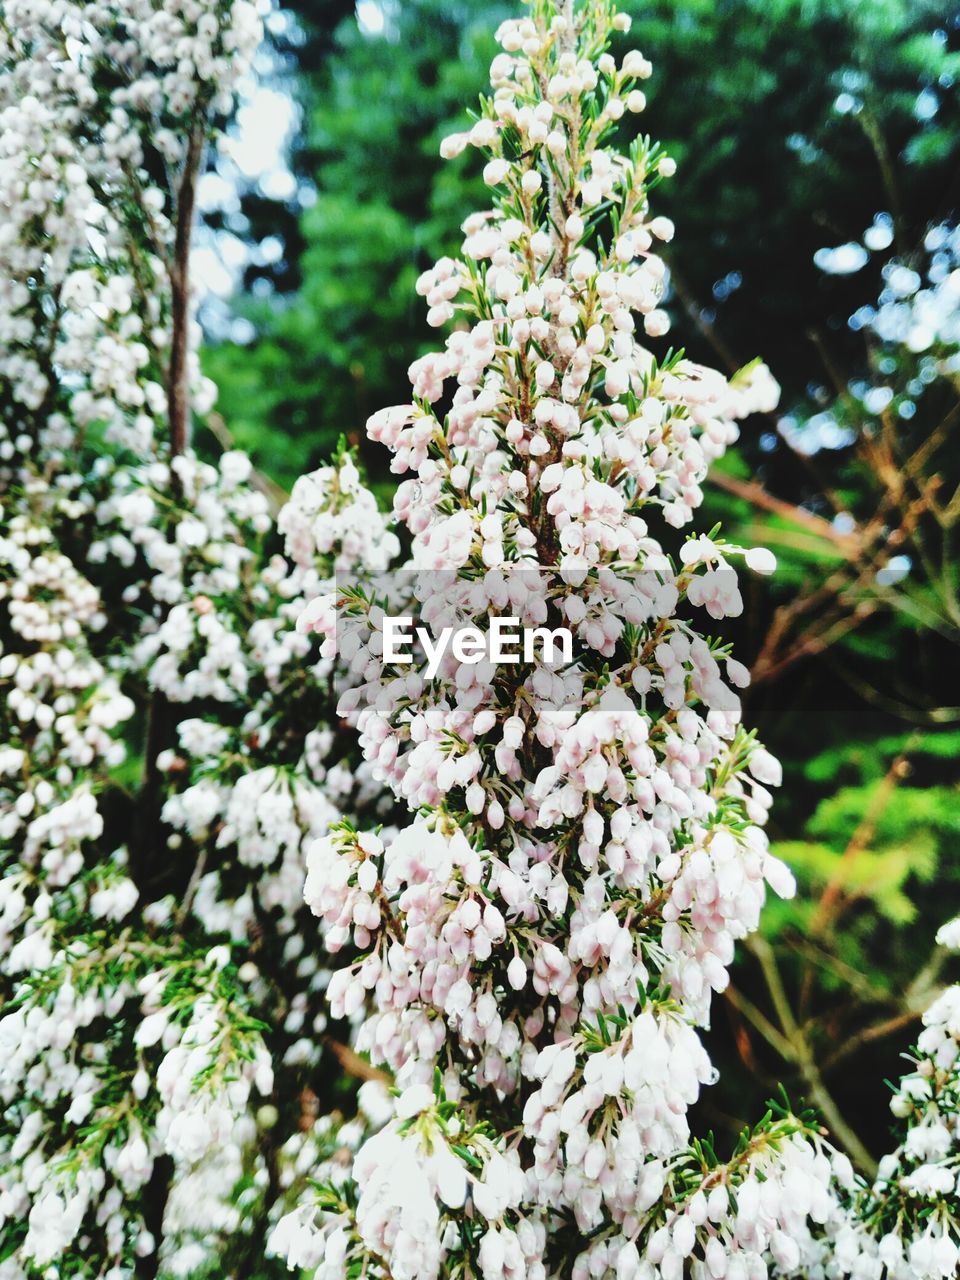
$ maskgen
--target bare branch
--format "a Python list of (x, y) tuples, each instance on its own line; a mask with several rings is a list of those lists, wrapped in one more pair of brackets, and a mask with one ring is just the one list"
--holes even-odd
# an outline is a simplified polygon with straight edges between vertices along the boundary
[(189, 444), (191, 420), (189, 392), (189, 344), (190, 296), (189, 259), (195, 212), (197, 179), (202, 165), (206, 134), (206, 119), (201, 113), (194, 123), (189, 135), (186, 155), (177, 196), (174, 258), (170, 270), (171, 300), (171, 342), (167, 389), (171, 452), (173, 456), (183, 453)]

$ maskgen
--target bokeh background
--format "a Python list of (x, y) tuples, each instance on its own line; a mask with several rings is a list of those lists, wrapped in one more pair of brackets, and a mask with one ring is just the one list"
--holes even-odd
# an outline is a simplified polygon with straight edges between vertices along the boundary
[[(748, 584), (744, 616), (726, 629), (755, 675), (745, 715), (785, 766), (770, 833), (800, 881), (795, 902), (770, 905), (761, 938), (737, 960), (732, 988), (718, 1004), (710, 1047), (723, 1072), (700, 1117), (724, 1136), (758, 1114), (778, 1083), (815, 1104), (865, 1172), (888, 1146), (887, 1085), (919, 1028), (919, 1015), (947, 973), (933, 934), (960, 906), (960, 599), (960, 451), (960, 101), (960, 4), (925, 0), (626, 0), (634, 24), (628, 40), (655, 64), (639, 128), (663, 142), (680, 167), (652, 199), (678, 226), (668, 253), (673, 346), (729, 372), (762, 355), (784, 390), (778, 413), (746, 422), (739, 451), (718, 465), (700, 527), (722, 520), (729, 537), (772, 546), (781, 564), (773, 581)], [(206, 370), (220, 385), (219, 408), (198, 443), (212, 452), (231, 440), (249, 451), (277, 496), (345, 438), (356, 446), (385, 505), (392, 487), (384, 459), (362, 437), (368, 413), (408, 398), (407, 365), (436, 342), (413, 282), (439, 254), (458, 250), (460, 222), (486, 202), (477, 156), (441, 163), (439, 138), (462, 124), (484, 87), (496, 26), (515, 6), (469, 0), (305, 0), (269, 13), (270, 41), (223, 156), (200, 184), (204, 222), (196, 263), (205, 287)]]

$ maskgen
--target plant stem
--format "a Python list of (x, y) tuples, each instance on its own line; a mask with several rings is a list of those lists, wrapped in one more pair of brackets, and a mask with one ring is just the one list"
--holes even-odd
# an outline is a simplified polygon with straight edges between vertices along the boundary
[[(206, 134), (206, 118), (204, 110), (199, 110), (190, 132), (176, 199), (174, 253), (168, 272), (171, 292), (171, 330), (167, 385), (170, 458), (181, 455), (189, 445), (190, 429), (189, 346), (190, 298), (189, 257), (195, 213), (197, 180), (202, 165)], [(177, 721), (165, 696), (155, 690), (150, 699), (144, 749), (144, 765), (139, 811), (140, 836), (137, 863), (143, 873), (156, 864), (163, 847), (161, 824), (162, 779), (156, 763), (158, 755), (174, 738)], [(175, 495), (179, 496), (177, 475), (171, 470), (171, 485)], [(168, 539), (174, 536), (174, 529), (168, 529)]]
[(819, 1110), (835, 1137), (862, 1171), (873, 1180), (877, 1170), (877, 1163), (845, 1119), (825, 1084), (805, 1033), (795, 1019), (789, 1003), (772, 947), (764, 938), (754, 938), (749, 947), (759, 961), (772, 1002), (782, 1029), (791, 1050), (789, 1058), (800, 1072), (809, 1091), (811, 1100)]
[(183, 453), (189, 444), (190, 431), (189, 374), (189, 345), (190, 295), (189, 258), (195, 213), (197, 180), (203, 159), (206, 131), (206, 118), (200, 112), (189, 133), (187, 151), (177, 195), (174, 257), (169, 271), (171, 291), (171, 342), (167, 389), (171, 452), (173, 456)]
[(849, 879), (850, 868), (869, 843), (898, 783), (908, 772), (907, 756), (915, 745), (915, 739), (912, 735), (904, 750), (894, 759), (843, 853), (822, 895), (812, 922), (810, 932), (815, 935), (822, 934), (838, 911), (845, 882)]

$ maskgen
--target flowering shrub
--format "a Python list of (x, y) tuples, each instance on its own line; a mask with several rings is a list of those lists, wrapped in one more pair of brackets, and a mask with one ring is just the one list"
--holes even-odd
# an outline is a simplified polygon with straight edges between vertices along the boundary
[(776, 385), (760, 364), (729, 380), (674, 353), (658, 357), (646, 342), (664, 335), (666, 269), (654, 249), (674, 228), (652, 212), (649, 193), (675, 166), (646, 139), (622, 154), (606, 144), (625, 111), (641, 111), (649, 62), (633, 51), (618, 65), (606, 48), (611, 31), (629, 26), (607, 0), (560, 8), (537, 0), (529, 17), (501, 25), (490, 98), (470, 131), (445, 140), (443, 154), (480, 147), (495, 207), (466, 220), (462, 260), (443, 259), (417, 283), (435, 326), (458, 320), (444, 348), (411, 366), (412, 402), (375, 413), (367, 431), (393, 452), (396, 515), (413, 536), (407, 606), (435, 628), (515, 614), (528, 625), (563, 619), (575, 631), (577, 655), (563, 670), (441, 662), (435, 676), (409, 673), (383, 655), (388, 594), (352, 585), (315, 603), (302, 620), (350, 665), (354, 686), (340, 699), (374, 772), (417, 816), (391, 840), (343, 823), (309, 849), (306, 895), (333, 949), (352, 943), (360, 957), (334, 974), (327, 993), (335, 1016), (365, 1013), (354, 1042), (397, 1081), (394, 1115), (357, 1150), (351, 1177), (328, 1167), (328, 1185), (280, 1222), (272, 1244), (294, 1266), (318, 1267), (316, 1275), (594, 1277), (949, 1276), (957, 1269), (954, 988), (929, 1012), (916, 1073), (904, 1081), (893, 1108), (915, 1122), (868, 1189), (811, 1116), (777, 1104), (726, 1160), (691, 1132), (686, 1113), (715, 1075), (698, 1032), (708, 1025), (712, 993), (724, 990), (735, 943), (755, 930), (767, 885), (789, 896), (793, 877), (769, 851), (762, 828), (780, 767), (739, 723), (745, 669), (694, 624), (699, 608), (718, 619), (742, 610), (733, 563), (769, 573), (770, 553), (726, 544), (717, 532), (680, 535), (700, 504), (707, 468), (737, 436), (736, 419), (776, 404)]
[(209, 406), (213, 390), (198, 374), (188, 266), (194, 192), (205, 148), (257, 49), (260, 22), (251, 3), (11, 3), (0, 5), (0, 201), (6, 213), (0, 240), (0, 492), (0, 999), (0, 1275), (195, 1275), (232, 1257), (242, 1271), (264, 1253), (262, 1223), (327, 1148), (305, 1087), (320, 1063), (325, 972), (302, 907), (303, 844), (353, 808), (363, 776), (349, 767), (328, 714), (330, 665), (294, 622), (334, 566), (383, 564), (397, 548), (347, 455), (303, 480), (275, 525), (246, 457), (232, 451), (210, 466), (189, 450), (190, 415)]
[[(737, 438), (736, 420), (775, 401), (776, 385), (759, 364), (728, 380), (673, 353), (655, 357), (636, 335), (663, 336), (665, 268), (652, 250), (673, 228), (649, 209), (648, 194), (673, 165), (646, 141), (622, 156), (606, 145), (623, 111), (641, 111), (648, 62), (633, 52), (619, 66), (604, 49), (610, 30), (627, 25), (604, 0), (560, 13), (538, 0), (529, 19), (505, 24), (482, 117), (444, 148), (483, 147), (496, 208), (467, 222), (463, 261), (442, 261), (420, 281), (434, 322), (466, 322), (411, 371), (415, 399), (370, 420), (402, 476), (394, 510), (411, 535), (413, 572), (393, 585), (427, 621), (485, 619), (514, 607), (534, 623), (565, 619), (578, 643), (569, 667), (440, 666), (432, 679), (381, 662), (382, 600), (344, 583), (395, 564), (401, 547), (347, 454), (301, 480), (275, 521), (246, 457), (231, 450), (213, 466), (190, 449), (191, 420), (213, 401), (198, 369), (189, 255), (197, 176), (258, 43), (257, 9), (245, 2), (4, 0), (0, 9), (0, 200), (7, 215), (0, 237), (0, 564), (0, 1277), (269, 1274), (267, 1251), (321, 1276), (732, 1276), (786, 1275), (947, 1276), (956, 1271), (957, 989), (931, 1006), (915, 1064), (893, 1101), (907, 1135), (868, 1189), (809, 1116), (778, 1106), (724, 1159), (691, 1132), (686, 1113), (715, 1074), (699, 1036), (740, 939), (755, 929), (766, 889), (793, 890), (761, 831), (779, 766), (739, 724), (744, 668), (694, 623), (740, 611), (734, 562), (769, 573), (773, 557), (710, 535), (686, 536), (710, 462)], [(365, 1076), (356, 1120), (318, 1113), (330, 1016), (353, 1024), (353, 1046), (337, 1052)], [(394, 816), (393, 795), (416, 813), (397, 830), (369, 823)]]

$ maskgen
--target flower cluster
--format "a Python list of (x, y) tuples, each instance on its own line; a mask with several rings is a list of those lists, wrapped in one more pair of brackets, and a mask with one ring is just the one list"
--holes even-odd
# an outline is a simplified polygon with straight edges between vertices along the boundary
[[(298, 1121), (288, 1104), (282, 1125), (255, 1100), (273, 1094), (273, 1066), (293, 1099), (319, 1062), (326, 1019), (321, 1006), (324, 966), (303, 944), (302, 900), (305, 844), (353, 809), (362, 780), (337, 753), (334, 730), (323, 727), (331, 665), (294, 625), (309, 595), (343, 549), (338, 536), (304, 563), (258, 553), (234, 512), (251, 510), (266, 524), (258, 493), (236, 478), (237, 458), (226, 454), (218, 470), (184, 456), (172, 465), (183, 477), (202, 477), (219, 503), (186, 505), (182, 519), (196, 532), (183, 553), (165, 556), (160, 513), (172, 496), (161, 483), (171, 467), (138, 461), (118, 468), (85, 557), (89, 570), (123, 570), (122, 609), (49, 552), (57, 513), (30, 525), (14, 512), (3, 548), (20, 571), (3, 589), (4, 621), (14, 639), (0, 661), (5, 682), (0, 939), (12, 1006), (0, 1028), (8, 1046), (2, 1079), (5, 1114), (0, 1144), (0, 1209), (8, 1226), (27, 1225), (17, 1256), (40, 1265), (56, 1259), (97, 1222), (89, 1256), (121, 1263), (158, 1250), (177, 1274), (218, 1247), (211, 1223), (232, 1234), (241, 1228), (227, 1211), (248, 1151)], [(156, 755), (167, 872), (142, 861), (143, 832), (132, 809), (118, 818), (114, 779), (126, 755), (118, 732), (160, 689), (168, 706), (189, 703), (193, 714), (177, 723), (175, 742)], [(161, 1153), (190, 1175), (191, 1195), (178, 1188), (151, 1232), (146, 1189)], [(380, 519), (348, 458), (316, 475), (317, 488), (338, 478), (361, 499), (367, 530)], [(194, 672), (215, 669), (218, 637), (233, 635), (231, 683), (196, 687)], [(190, 655), (169, 639), (177, 608), (198, 617)], [(100, 653), (99, 636), (121, 631), (137, 620), (123, 655)], [(355, 521), (350, 500), (343, 501), (345, 536)], [(293, 502), (284, 519), (294, 525), (306, 518)], [(139, 519), (130, 517), (123, 498), (138, 497)], [(278, 940), (267, 951), (259, 939), (268, 927)], [(265, 1213), (276, 1191), (259, 1186)], [(275, 1019), (278, 987), (288, 1008)], [(127, 533), (135, 554), (117, 550)]]
[[(874, 1184), (858, 1193), (836, 1244), (835, 1259), (839, 1275), (884, 1277), (888, 1280), (948, 1280), (960, 1267), (960, 1069), (960, 983), (947, 987), (922, 1016), (924, 1027), (913, 1055), (913, 1069), (902, 1078), (891, 1100), (891, 1109), (905, 1129), (899, 1146), (881, 1160)], [(937, 935), (937, 943), (951, 951), (960, 951), (960, 918), (944, 926)]]
[[(643, 110), (648, 61), (635, 51), (616, 61), (607, 45), (630, 24), (607, 0), (563, 7), (536, 0), (527, 19), (504, 22), (479, 120), (443, 144), (444, 155), (479, 147), (495, 205), (465, 222), (461, 260), (442, 259), (418, 281), (433, 325), (458, 322), (443, 348), (411, 366), (412, 402), (375, 413), (367, 430), (393, 453), (396, 515), (413, 537), (407, 571), (353, 586), (310, 607), (302, 626), (320, 631), (350, 672), (339, 712), (353, 720), (372, 773), (417, 815), (393, 838), (342, 824), (309, 849), (306, 894), (331, 948), (356, 947), (359, 958), (334, 974), (327, 989), (332, 1014), (356, 1022), (354, 1045), (398, 1084), (394, 1117), (356, 1152), (352, 1175), (281, 1221), (273, 1243), (295, 1266), (307, 1259), (326, 1280), (349, 1276), (636, 1279), (870, 1274), (858, 1208), (867, 1192), (810, 1117), (774, 1110), (725, 1162), (691, 1134), (688, 1111), (716, 1076), (699, 1033), (709, 1023), (712, 995), (725, 988), (736, 942), (756, 929), (767, 889), (792, 894), (791, 872), (770, 853), (763, 829), (780, 766), (742, 726), (738, 691), (750, 677), (725, 646), (702, 633), (703, 621), (741, 613), (736, 564), (768, 574), (772, 555), (685, 531), (700, 503), (708, 468), (737, 437), (737, 419), (776, 404), (777, 384), (757, 363), (732, 379), (651, 345), (666, 332), (667, 269), (655, 249), (674, 229), (651, 209), (650, 193), (675, 165), (645, 139), (620, 152), (607, 143), (624, 114)], [(397, 599), (433, 634), (468, 625), (487, 636), (496, 617), (571, 628), (573, 660), (496, 665), (486, 650), (472, 664), (441, 657), (432, 674), (387, 657), (383, 619)]]
[[(563, 7), (536, 0), (527, 18), (505, 23), (480, 119), (442, 149), (481, 148), (495, 206), (465, 222), (462, 258), (442, 260), (418, 282), (434, 324), (458, 323), (442, 348), (411, 366), (412, 400), (373, 416), (368, 432), (393, 452), (396, 518), (410, 533), (410, 569), (389, 573), (402, 545), (346, 452), (301, 481), (278, 514), (240, 451), (209, 461), (190, 450), (189, 425), (215, 394), (199, 370), (188, 248), (202, 158), (259, 39), (256, 7), (246, 0), (0, 0), (0, 525), (0, 1277), (187, 1276), (270, 1268), (269, 1252), (322, 1278), (528, 1277), (753, 1280), (766, 1275), (932, 1280), (957, 1271), (957, 988), (929, 1009), (914, 1065), (893, 1100), (907, 1135), (867, 1188), (810, 1117), (777, 1106), (725, 1161), (690, 1131), (689, 1110), (716, 1076), (701, 1038), (739, 941), (756, 928), (766, 893), (794, 888), (762, 832), (780, 767), (740, 723), (746, 671), (703, 627), (742, 610), (736, 567), (770, 573), (770, 554), (687, 529), (711, 465), (736, 438), (740, 418), (776, 404), (777, 384), (759, 363), (730, 379), (655, 346), (668, 327), (669, 271), (655, 250), (674, 233), (648, 197), (675, 166), (652, 144), (608, 145), (624, 118), (642, 111), (649, 62), (634, 50), (617, 61), (607, 44), (629, 25), (608, 0)], [(384, 660), (383, 616), (396, 605), (436, 632), (510, 616), (533, 628), (570, 627), (573, 660), (462, 664), (442, 655), (432, 675)], [(322, 1096), (333, 1054), (366, 1079), (348, 1122)]]
[(190, 1275), (216, 1264), (229, 1237), (263, 1253), (264, 1224), (297, 1194), (339, 1127), (313, 1123), (323, 1076), (325, 958), (303, 944), (310, 919), (302, 900), (306, 844), (353, 810), (364, 785), (330, 715), (331, 664), (295, 625), (304, 605), (341, 566), (381, 567), (397, 545), (347, 454), (303, 481), (277, 521), (245, 454), (228, 450), (213, 464), (194, 455), (183, 434), (191, 416), (208, 410), (215, 390), (199, 374), (188, 263), (195, 186), (214, 123), (249, 67), (260, 29), (255, 6), (240, 0), (180, 4), (133, 0), (99, 3), (0, 3), (0, 201), (9, 213), (0, 236), (0, 788), (0, 1271), (7, 1280), (30, 1276)]

